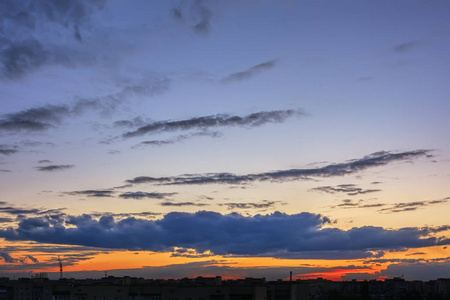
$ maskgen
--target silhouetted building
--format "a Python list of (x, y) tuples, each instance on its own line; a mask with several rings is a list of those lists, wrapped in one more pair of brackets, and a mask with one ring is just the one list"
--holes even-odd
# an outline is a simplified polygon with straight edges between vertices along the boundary
[(224, 280), (220, 277), (205, 277), (174, 279), (149, 279), (111, 276), (100, 279), (86, 279), (80, 280), (70, 279), (50, 280), (44, 276), (33, 278), (22, 278), (15, 280), (0, 277), (0, 300), (310, 300), (365, 299), (389, 300), (394, 299), (417, 300), (450, 299), (450, 279), (439, 279), (425, 282), (419, 281), (406, 281), (401, 278), (387, 279), (383, 281), (376, 280), (364, 281), (332, 281), (321, 278), (305, 280), (286, 281), (282, 280), (272, 281), (267, 281), (263, 278), (249, 278), (233, 280)]

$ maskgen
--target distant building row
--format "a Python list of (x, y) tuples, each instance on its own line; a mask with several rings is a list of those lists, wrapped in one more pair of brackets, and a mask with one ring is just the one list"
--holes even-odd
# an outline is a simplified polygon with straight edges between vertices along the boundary
[(267, 281), (263, 278), (249, 278), (237, 280), (223, 280), (219, 277), (198, 277), (193, 279), (165, 280), (160, 280), (125, 277), (107, 277), (100, 279), (86, 279), (80, 280), (70, 279), (50, 280), (41, 275), (36, 278), (23, 278), (16, 280), (5, 278), (0, 278), (0, 300), (306, 300), (310, 299), (319, 300), (350, 299), (381, 299), (385, 300), (396, 299), (415, 300), (450, 299), (450, 279), (440, 279), (426, 282), (418, 281), (406, 281), (400, 278), (388, 279), (381, 281), (374, 280), (368, 281), (331, 281), (320, 278), (309, 280), (283, 281)]

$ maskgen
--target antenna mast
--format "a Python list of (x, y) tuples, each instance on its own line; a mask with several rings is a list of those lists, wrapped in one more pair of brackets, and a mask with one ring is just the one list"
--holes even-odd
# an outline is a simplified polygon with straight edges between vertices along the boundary
[(58, 257), (59, 264), (60, 270), (60, 279), (64, 278), (63, 277), (63, 271), (62, 262), (59, 255)]

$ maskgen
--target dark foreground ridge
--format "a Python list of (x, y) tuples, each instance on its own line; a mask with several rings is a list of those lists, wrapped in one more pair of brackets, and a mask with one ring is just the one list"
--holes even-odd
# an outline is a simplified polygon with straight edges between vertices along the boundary
[(117, 277), (111, 276), (100, 279), (69, 279), (49, 280), (44, 272), (32, 278), (22, 278), (15, 280), (7, 278), (0, 278), (0, 300), (165, 300), (287, 300), (304, 300), (309, 299), (322, 300), (345, 299), (398, 299), (413, 300), (450, 299), (450, 278), (443, 278), (427, 281), (406, 281), (400, 278), (364, 281), (332, 281), (321, 278), (302, 280), (287, 280), (267, 281), (263, 278), (250, 278), (230, 280), (224, 280), (219, 276), (176, 279), (148, 279), (128, 277)]

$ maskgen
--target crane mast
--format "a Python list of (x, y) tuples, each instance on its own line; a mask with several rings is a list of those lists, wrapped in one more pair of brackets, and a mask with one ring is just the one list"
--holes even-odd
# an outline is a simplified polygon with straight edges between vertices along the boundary
[(60, 279), (64, 278), (63, 277), (63, 271), (62, 262), (59, 255), (58, 257), (59, 264), (60, 270)]

